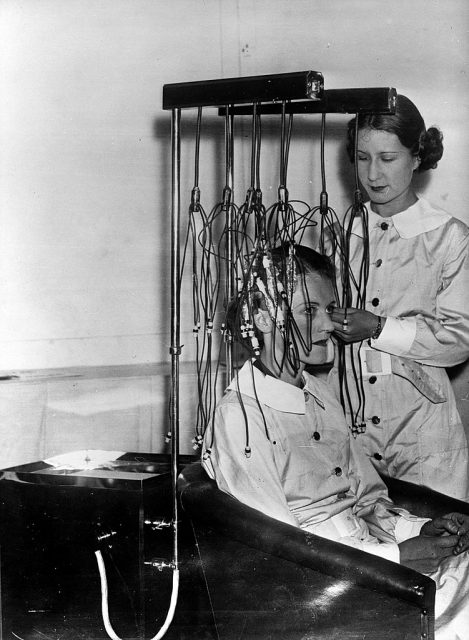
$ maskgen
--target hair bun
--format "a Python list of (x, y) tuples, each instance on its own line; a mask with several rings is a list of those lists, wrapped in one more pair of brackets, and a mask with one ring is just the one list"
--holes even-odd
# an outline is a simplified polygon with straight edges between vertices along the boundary
[(435, 169), (443, 154), (443, 135), (439, 128), (435, 126), (431, 126), (422, 134), (419, 151), (419, 156), (421, 161), (418, 171), (421, 172), (430, 169)]

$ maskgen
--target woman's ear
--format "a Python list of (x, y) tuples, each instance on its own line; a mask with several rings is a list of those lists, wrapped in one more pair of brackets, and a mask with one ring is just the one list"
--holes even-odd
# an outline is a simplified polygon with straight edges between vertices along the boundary
[(273, 323), (268, 310), (263, 308), (259, 307), (253, 316), (254, 321), (256, 328), (264, 334), (272, 332), (272, 327)]

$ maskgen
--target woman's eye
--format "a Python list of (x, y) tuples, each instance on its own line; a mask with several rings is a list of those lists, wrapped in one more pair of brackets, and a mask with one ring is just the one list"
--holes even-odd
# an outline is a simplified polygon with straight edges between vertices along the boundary
[(309, 307), (305, 308), (305, 313), (308, 315), (315, 315), (316, 311), (316, 308), (314, 307)]
[(360, 156), (359, 154), (358, 159), (360, 161), (365, 161), (368, 159), (364, 156)]

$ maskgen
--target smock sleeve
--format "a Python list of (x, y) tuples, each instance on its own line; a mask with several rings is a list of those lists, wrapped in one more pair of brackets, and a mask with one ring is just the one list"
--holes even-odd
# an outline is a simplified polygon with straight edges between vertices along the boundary
[[(441, 238), (441, 245), (433, 250), (443, 256), (439, 282), (435, 297), (434, 313), (416, 310), (414, 314), (408, 314), (397, 317), (388, 316), (382, 332), (377, 340), (371, 340), (371, 346), (375, 349), (406, 358), (410, 358), (422, 364), (445, 367), (453, 366), (463, 362), (469, 357), (469, 262), (468, 251), (469, 247), (467, 226), (455, 221)], [(403, 289), (407, 286), (402, 282)]]
[(354, 478), (357, 501), (354, 507), (354, 512), (366, 522), (370, 531), (375, 537), (384, 542), (394, 542), (398, 544), (408, 539), (419, 535), (421, 527), (429, 518), (423, 518), (413, 515), (407, 510), (395, 505), (389, 497), (386, 486), (358, 443), (351, 437), (350, 470), (351, 478)]

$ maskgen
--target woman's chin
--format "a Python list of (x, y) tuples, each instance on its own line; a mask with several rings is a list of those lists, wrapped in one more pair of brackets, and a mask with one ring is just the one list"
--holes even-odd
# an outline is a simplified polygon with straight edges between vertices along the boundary
[(315, 365), (323, 365), (334, 362), (334, 344), (330, 338), (325, 345), (321, 344), (313, 344), (312, 348), (308, 356), (308, 364)]

